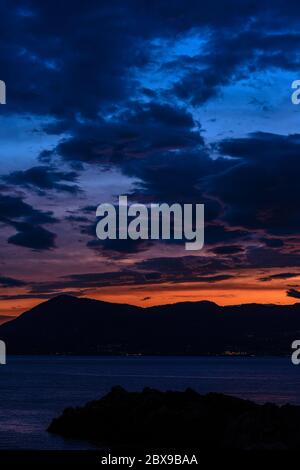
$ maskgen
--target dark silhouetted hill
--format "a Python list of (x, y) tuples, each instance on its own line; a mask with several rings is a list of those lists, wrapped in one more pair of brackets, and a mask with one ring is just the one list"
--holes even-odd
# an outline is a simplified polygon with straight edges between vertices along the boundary
[(284, 306), (250, 304), (228, 307), (221, 307), (211, 302), (187, 302), (148, 308), (142, 308), (128, 305), (116, 304), (83, 298), (62, 295), (40, 304), (17, 318), (0, 326), (0, 338), (6, 342), (8, 353), (29, 354), (51, 354), (55, 353), (68, 354), (188, 354), (193, 355), (206, 354), (221, 354), (225, 352), (256, 354), (291, 354), (291, 341), (300, 338), (300, 303)]
[(259, 405), (250, 401), (215, 393), (201, 395), (189, 388), (184, 392), (163, 392), (145, 388), (143, 392), (128, 392), (120, 387), (115, 387), (103, 398), (88, 403), (83, 407), (66, 409), (61, 416), (53, 420), (47, 431), (69, 438), (76, 438), (93, 441), (101, 446), (106, 445), (121, 446), (124, 452), (124, 446), (149, 449), (184, 448), (191, 449), (195, 448), (199, 451), (226, 449), (254, 450), (279, 449), (300, 450), (300, 406), (285, 405), (280, 407), (272, 404)]

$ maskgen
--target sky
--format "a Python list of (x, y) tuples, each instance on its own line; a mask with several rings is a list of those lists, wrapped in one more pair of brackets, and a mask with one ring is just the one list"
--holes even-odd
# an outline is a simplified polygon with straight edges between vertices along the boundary
[[(0, 322), (17, 315), (40, 302), (62, 293), (145, 306), (186, 301), (208, 300), (224, 305), (258, 302), (280, 304), (296, 303), (300, 297), (300, 108), (291, 102), (292, 82), (300, 78), (300, 4), (289, 1), (164, 1), (75, 1), (71, 2), (3, 0), (0, 5), (0, 78), (6, 82), (7, 103), (0, 107)], [(205, 205), (205, 245), (201, 251), (187, 252), (183, 242), (114, 240), (101, 241), (96, 238), (96, 207), (103, 202), (117, 203), (119, 195), (127, 195), (130, 202), (151, 203), (200, 203)]]

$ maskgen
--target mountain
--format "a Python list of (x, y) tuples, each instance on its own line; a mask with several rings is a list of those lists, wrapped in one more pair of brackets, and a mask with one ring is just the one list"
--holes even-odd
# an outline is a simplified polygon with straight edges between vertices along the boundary
[(8, 354), (159, 354), (221, 354), (225, 352), (256, 354), (291, 354), (291, 342), (300, 338), (300, 303), (284, 306), (251, 304), (221, 307), (209, 301), (188, 302), (145, 308), (61, 295), (38, 305), (15, 319), (0, 326), (0, 339), (6, 342)]
[(15, 318), (15, 316), (1, 315), (0, 316), (0, 325)]

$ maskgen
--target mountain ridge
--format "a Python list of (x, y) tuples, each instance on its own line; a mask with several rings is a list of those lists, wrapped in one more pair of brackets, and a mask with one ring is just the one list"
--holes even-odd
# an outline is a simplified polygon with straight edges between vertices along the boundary
[(184, 302), (144, 308), (125, 304), (119, 304), (86, 298), (79, 298), (68, 295), (60, 295), (41, 303), (12, 320), (0, 326), (0, 339), (5, 340), (9, 354), (96, 354), (188, 354), (192, 355), (233, 353), (238, 354), (289, 354), (292, 341), (300, 337), (300, 303), (288, 305), (250, 304), (222, 307), (211, 301)]

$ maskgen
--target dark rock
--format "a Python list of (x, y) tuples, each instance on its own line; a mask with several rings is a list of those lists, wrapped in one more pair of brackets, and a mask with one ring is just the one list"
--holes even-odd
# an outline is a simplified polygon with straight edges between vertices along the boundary
[(202, 395), (188, 388), (185, 392), (163, 392), (147, 388), (140, 392), (128, 392), (120, 387), (115, 387), (103, 398), (88, 403), (83, 407), (66, 409), (60, 417), (54, 419), (47, 431), (67, 437), (89, 440), (103, 444), (164, 448), (168, 447), (185, 448), (196, 448), (200, 450), (217, 449), (300, 449), (300, 407), (287, 405), (281, 407), (269, 404), (261, 405), (231, 396), (213, 393)]

